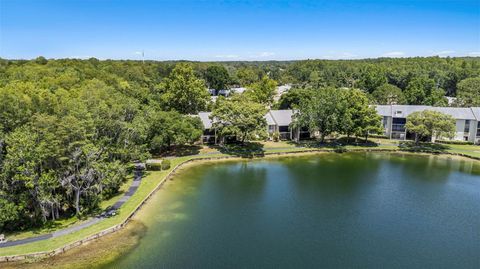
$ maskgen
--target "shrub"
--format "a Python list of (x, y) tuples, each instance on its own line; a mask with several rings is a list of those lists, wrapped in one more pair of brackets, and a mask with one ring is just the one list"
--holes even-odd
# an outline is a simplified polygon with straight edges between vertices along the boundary
[(334, 148), (334, 152), (339, 153), (343, 153), (347, 152), (347, 151), (346, 147), (342, 146), (337, 146)]
[(133, 172), (135, 169), (135, 163), (130, 163), (128, 164), (127, 164), (126, 168), (126, 172), (129, 173), (133, 173)]
[(437, 143), (446, 144), (464, 145), (472, 145), (475, 143), (467, 141), (462, 141), (446, 140), (436, 140)]
[(277, 131), (276, 131), (272, 133), (272, 139), (274, 142), (278, 142), (280, 139), (280, 133)]
[(163, 165), (161, 164), (163, 163), (147, 163), (146, 165), (146, 169), (150, 171), (158, 171), (162, 170)]
[(170, 168), (171, 167), (171, 163), (170, 160), (166, 159), (164, 160), (163, 160), (161, 164), (161, 168), (162, 170), (166, 170)]
[(389, 139), (389, 137), (385, 135), (371, 134), (370, 133), (369, 137), (372, 138)]

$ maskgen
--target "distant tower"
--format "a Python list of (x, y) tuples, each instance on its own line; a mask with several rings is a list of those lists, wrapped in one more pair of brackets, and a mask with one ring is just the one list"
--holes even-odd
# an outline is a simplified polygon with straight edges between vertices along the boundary
[(142, 51), (142, 63), (144, 63), (145, 58), (144, 55), (145, 57), (144, 50), (142, 50)]

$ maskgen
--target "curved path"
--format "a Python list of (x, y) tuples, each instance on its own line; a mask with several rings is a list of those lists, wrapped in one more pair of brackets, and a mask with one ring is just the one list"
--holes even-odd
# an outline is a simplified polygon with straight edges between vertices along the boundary
[[(106, 218), (106, 216), (98, 216), (89, 220), (78, 225), (76, 225), (63, 229), (48, 234), (44, 234), (39, 236), (33, 237), (12, 241), (8, 241), (4, 243), (0, 244), (0, 248), (21, 245), (34, 242), (40, 241), (65, 235), (72, 233), (93, 225), (97, 223)], [(115, 211), (119, 209), (137, 190), (142, 178), (142, 174), (141, 165), (136, 165), (136, 169), (134, 172), (134, 177), (133, 181), (128, 190), (109, 210), (110, 211), (114, 210)]]

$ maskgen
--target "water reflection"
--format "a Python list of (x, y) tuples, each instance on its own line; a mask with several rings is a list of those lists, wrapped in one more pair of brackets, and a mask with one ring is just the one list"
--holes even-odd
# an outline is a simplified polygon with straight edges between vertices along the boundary
[(350, 195), (359, 190), (361, 186), (367, 182), (375, 179), (375, 175), (377, 174), (381, 164), (381, 159), (372, 159), (366, 154), (350, 154), (320, 155), (315, 158), (309, 157), (296, 158), (294, 157), (287, 159), (281, 161), (287, 169), (288, 177), (292, 182), (295, 187), (314, 192), (319, 192), (325, 195), (329, 195), (333, 193), (346, 195)]
[(112, 264), (111, 268), (351, 268), (478, 268), (480, 248), (478, 230), (480, 226), (480, 181), (478, 175), (478, 164), (468, 160), (407, 154), (363, 153), (345, 153), (265, 160), (217, 163), (192, 167), (178, 174), (175, 180), (159, 193), (161, 200), (153, 200), (155, 210), (150, 212), (161, 219), (145, 219), (149, 229), (139, 246), (128, 255)]
[(480, 175), (480, 166), (478, 162), (462, 159), (464, 158), (459, 158), (447, 156), (426, 155), (404, 154), (396, 154), (388, 154), (388, 159), (391, 163), (402, 167), (402, 169), (407, 174), (409, 179), (425, 180), (447, 181), (451, 175), (451, 174), (460, 172), (461, 173), (476, 175)]

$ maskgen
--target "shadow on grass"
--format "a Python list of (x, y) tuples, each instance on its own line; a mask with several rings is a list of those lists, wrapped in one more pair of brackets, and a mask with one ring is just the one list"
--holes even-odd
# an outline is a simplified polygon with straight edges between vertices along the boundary
[(412, 141), (403, 141), (398, 144), (400, 145), (399, 146), (400, 150), (404, 151), (413, 152), (419, 152), (430, 153), (439, 154), (447, 152), (447, 150), (451, 148), (450, 147), (446, 145), (442, 144), (432, 143), (423, 142), (418, 144), (416, 144)]
[[(40, 226), (38, 227), (30, 227), (22, 230), (14, 231), (5, 230), (3, 232), (7, 238), (15, 238), (11, 240), (18, 240), (35, 236), (40, 235), (47, 234), (54, 231), (68, 227), (77, 223), (80, 219), (74, 216), (69, 216), (71, 217), (66, 216), (61, 218), (54, 221), (53, 220), (49, 220)], [(29, 232), (33, 235), (22, 236), (23, 233), (27, 233)], [(72, 218), (76, 218), (66, 223), (63, 222)], [(21, 235), (17, 238), (15, 237)]]
[(314, 139), (306, 140), (302, 140), (298, 142), (292, 141), (286, 142), (289, 144), (294, 145), (298, 147), (313, 148), (317, 148), (334, 149), (341, 148), (347, 146), (375, 147), (380, 145), (370, 140), (357, 139), (353, 138), (342, 137), (338, 139), (327, 139), (323, 142)]
[(233, 156), (245, 158), (261, 157), (265, 155), (264, 145), (258, 142), (246, 142), (244, 143), (239, 142), (228, 144), (223, 145), (211, 146), (216, 149), (221, 153)]
[(199, 154), (202, 147), (198, 145), (180, 145), (176, 146), (172, 146), (168, 149), (158, 153), (154, 154), (153, 155), (152, 157), (156, 158), (160, 158), (170, 156), (180, 157)]

